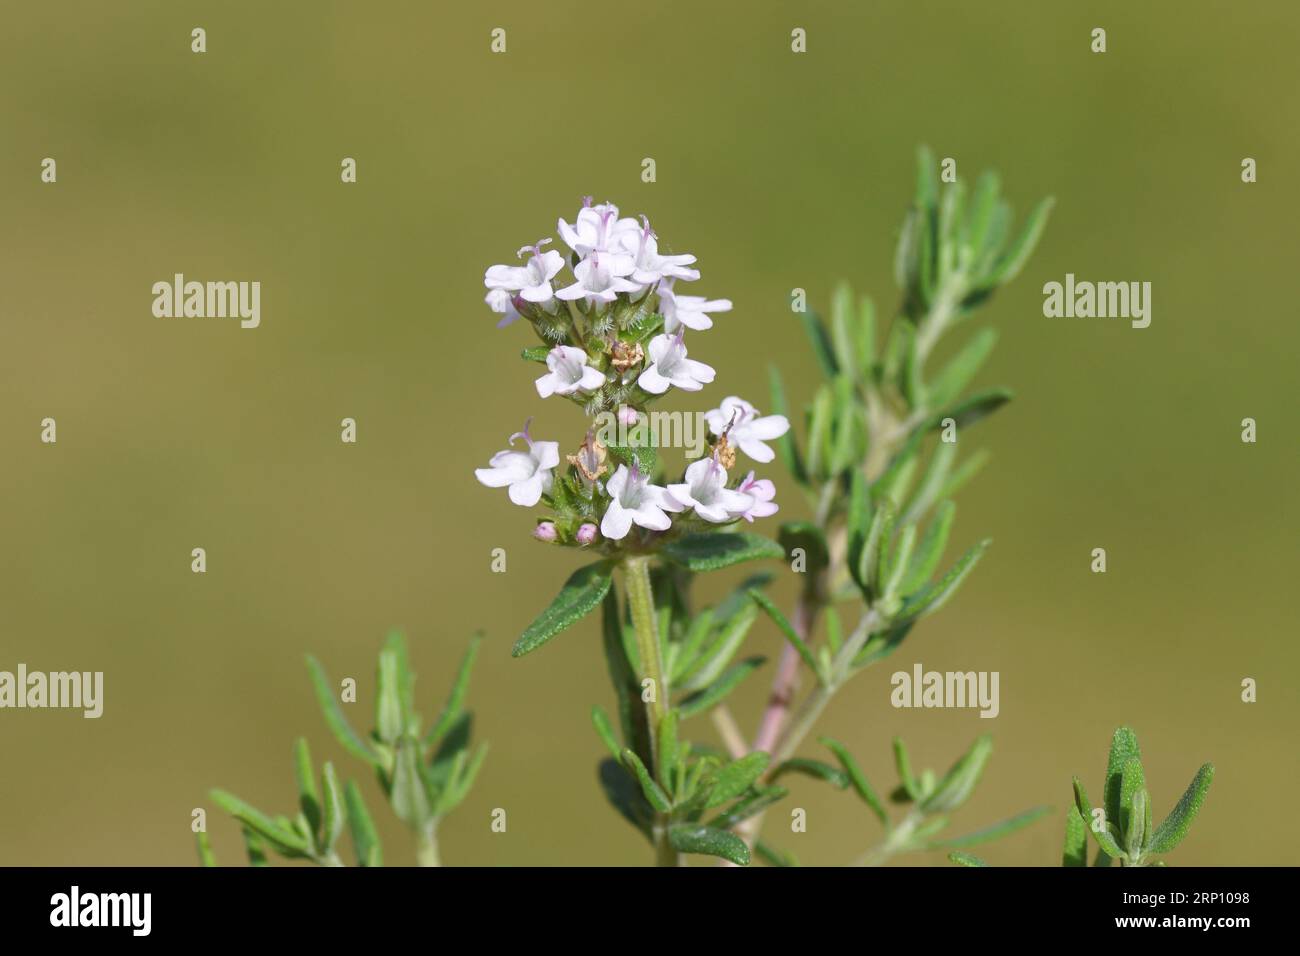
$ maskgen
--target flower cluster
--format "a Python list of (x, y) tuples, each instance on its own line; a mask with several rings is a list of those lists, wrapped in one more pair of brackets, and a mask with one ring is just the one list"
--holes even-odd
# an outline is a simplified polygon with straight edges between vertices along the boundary
[(699, 279), (693, 254), (663, 254), (647, 217), (623, 218), (610, 202), (593, 206), (589, 197), (572, 224), (560, 218), (556, 228), (571, 252), (566, 259), (546, 238), (517, 251), (523, 265), (494, 265), (485, 272), (486, 304), (501, 317), (498, 327), (527, 320), (545, 346), (524, 349), (524, 358), (544, 364), (546, 372), (534, 380), (539, 397), (561, 396), (581, 406), (593, 423), (562, 470), (558, 443), (533, 440), (528, 423), (475, 475), (484, 486), (507, 488), (511, 502), (528, 508), (542, 503), (552, 514), (537, 524), (534, 535), (544, 541), (609, 550), (645, 547), (662, 535), (769, 516), (777, 511), (774, 484), (750, 471), (742, 480), (731, 482), (737, 450), (758, 463), (770, 462), (775, 454), (765, 442), (781, 437), (790, 427), (783, 415), (762, 416), (750, 403), (732, 395), (704, 416), (711, 434), (704, 456), (688, 465), (679, 482), (666, 480), (646, 406), (673, 388), (693, 392), (714, 381), (715, 369), (688, 356), (685, 332), (711, 329), (713, 314), (731, 311), (732, 302), (681, 293), (675, 284)]

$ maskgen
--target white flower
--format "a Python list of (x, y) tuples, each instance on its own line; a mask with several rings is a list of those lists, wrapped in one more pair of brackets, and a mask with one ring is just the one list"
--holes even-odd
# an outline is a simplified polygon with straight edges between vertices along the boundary
[(569, 300), (585, 298), (589, 301), (611, 302), (615, 300), (618, 292), (636, 292), (641, 286), (622, 277), (631, 271), (630, 257), (626, 257), (627, 269), (621, 275), (612, 270), (611, 263), (619, 258), (611, 254), (594, 252), (573, 269), (577, 282), (554, 293), (558, 298)]
[(684, 507), (671, 497), (663, 487), (653, 485), (634, 466), (630, 471), (626, 465), (620, 465), (606, 483), (606, 490), (611, 499), (600, 525), (600, 532), (606, 539), (619, 540), (628, 534), (633, 523), (649, 530), (663, 531), (671, 527), (671, 520), (665, 512), (680, 512)]
[(708, 521), (716, 523), (726, 522), (740, 517), (754, 506), (756, 500), (749, 494), (726, 488), (727, 471), (714, 457), (708, 457), (695, 462), (686, 469), (685, 483), (668, 485), (668, 492), (680, 502), (693, 508), (696, 514)]
[(775, 453), (763, 442), (781, 437), (789, 430), (789, 422), (784, 416), (774, 415), (759, 417), (758, 409), (738, 396), (727, 396), (722, 402), (720, 407), (704, 414), (713, 435), (727, 434), (729, 444), (738, 448), (753, 460), (762, 463), (771, 462)]
[(503, 289), (492, 289), (485, 295), (485, 301), (493, 312), (505, 315), (497, 324), (497, 328), (503, 328), (522, 318), (514, 303), (514, 298), (511, 293)]
[(664, 327), (666, 332), (675, 332), (682, 326), (696, 330), (705, 330), (712, 327), (713, 322), (706, 313), (715, 312), (726, 312), (732, 310), (732, 302), (728, 299), (708, 300), (701, 296), (675, 294), (673, 287), (673, 281), (671, 277), (662, 281), (657, 290), (660, 302), (660, 311), (664, 318)]
[(588, 365), (588, 356), (581, 348), (559, 345), (549, 351), (546, 360), (549, 373), (536, 379), (535, 384), (539, 395), (544, 398), (553, 394), (569, 395), (579, 390), (593, 391), (605, 384), (605, 375), (599, 370)]
[(551, 239), (545, 239), (532, 246), (521, 248), (517, 254), (521, 259), (526, 251), (533, 253), (524, 266), (493, 265), (485, 272), (485, 286), (491, 290), (501, 290), (517, 294), (527, 302), (544, 303), (550, 301), (553, 295), (550, 281), (564, 265), (563, 257), (556, 251), (541, 252), (541, 246), (549, 243)]
[(560, 218), (556, 224), (562, 239), (581, 256), (586, 257), (594, 253), (607, 253), (610, 260), (608, 264), (617, 275), (627, 275), (632, 271), (634, 257), (624, 247), (624, 236), (635, 233), (639, 228), (636, 220), (628, 218), (618, 219), (618, 208), (611, 203), (605, 203), (592, 207), (588, 196), (573, 225)]
[(523, 437), (530, 447), (528, 451), (503, 450), (490, 458), (490, 468), (475, 469), (476, 478), (484, 485), (490, 487), (508, 486), (510, 500), (517, 505), (529, 507), (537, 504), (542, 494), (550, 489), (552, 482), (552, 471), (559, 463), (558, 442), (532, 441), (528, 431), (531, 418), (522, 431), (509, 437), (508, 444), (512, 445), (516, 438)]
[(651, 229), (647, 218), (642, 216), (643, 228), (636, 233), (622, 232), (620, 237), (623, 247), (635, 256), (634, 269), (630, 276), (636, 282), (646, 285), (671, 277), (692, 280), (699, 279), (700, 272), (685, 267), (696, 261), (696, 256), (687, 254), (664, 256), (658, 255), (657, 236)]
[(703, 363), (688, 359), (682, 329), (677, 335), (661, 334), (651, 339), (648, 350), (650, 363), (638, 378), (638, 385), (648, 393), (663, 394), (672, 385), (686, 391), (697, 391), (716, 377), (714, 369)]
[(752, 523), (755, 518), (766, 517), (776, 513), (779, 509), (774, 500), (776, 490), (773, 482), (767, 479), (755, 480), (754, 473), (752, 469), (736, 490), (752, 497), (754, 501), (753, 505), (740, 516)]

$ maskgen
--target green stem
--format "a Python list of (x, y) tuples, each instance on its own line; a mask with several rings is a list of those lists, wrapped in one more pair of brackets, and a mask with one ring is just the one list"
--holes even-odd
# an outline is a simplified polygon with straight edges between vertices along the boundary
[(624, 560), (624, 569), (628, 601), (640, 660), (642, 681), (649, 678), (653, 683), (653, 692), (647, 704), (647, 713), (652, 741), (652, 756), (657, 754), (657, 740), (659, 727), (666, 712), (666, 703), (669, 690), (663, 671), (662, 655), (657, 630), (653, 593), (647, 556), (634, 556)]
[(425, 867), (437, 867), (441, 866), (435, 825), (430, 825), (417, 833), (416, 856), (418, 866)]
[[(658, 747), (659, 729), (665, 715), (670, 691), (664, 671), (655, 611), (648, 556), (632, 556), (623, 563), (628, 600), (641, 668), (640, 679), (651, 681), (651, 697), (646, 703), (647, 720), (649, 727), (651, 772), (669, 793), (673, 793), (671, 781), (663, 780), (658, 763)], [(678, 866), (680, 858), (668, 839), (669, 814), (657, 813), (652, 828), (657, 866)]]

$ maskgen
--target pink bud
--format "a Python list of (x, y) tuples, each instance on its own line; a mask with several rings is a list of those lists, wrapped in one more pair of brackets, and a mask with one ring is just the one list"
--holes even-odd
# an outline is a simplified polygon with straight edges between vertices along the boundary
[(589, 523), (583, 523), (577, 531), (576, 536), (578, 543), (585, 546), (590, 544), (597, 538), (597, 528), (595, 524)]
[(636, 409), (629, 406), (620, 406), (618, 413), (618, 419), (620, 424), (627, 426), (633, 426), (637, 424), (638, 418), (638, 413)]
[(556, 540), (557, 535), (557, 531), (553, 522), (545, 521), (537, 525), (534, 532), (534, 537), (545, 542), (552, 542)]

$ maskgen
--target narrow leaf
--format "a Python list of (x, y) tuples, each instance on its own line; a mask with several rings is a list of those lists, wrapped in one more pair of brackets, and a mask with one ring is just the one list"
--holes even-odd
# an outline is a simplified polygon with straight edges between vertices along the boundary
[(727, 567), (744, 561), (784, 557), (784, 551), (779, 543), (763, 536), (747, 532), (729, 533), (714, 533), (704, 532), (684, 536), (668, 544), (662, 552), (668, 559), (695, 572), (709, 571)]
[(1150, 844), (1149, 853), (1166, 853), (1175, 848), (1186, 835), (1204, 800), (1214, 775), (1214, 768), (1212, 764), (1207, 763), (1200, 767), (1191, 783), (1167, 818), (1157, 827)]
[(579, 569), (572, 574), (550, 605), (529, 626), (513, 647), (511, 656), (520, 657), (534, 650), (563, 630), (574, 624), (601, 603), (611, 586), (611, 568), (607, 562), (602, 561)]
[(1029, 810), (959, 837), (951, 838), (931, 844), (931, 848), (969, 847), (1004, 837), (1034, 822), (1050, 811), (1050, 807), (1040, 806)]
[(747, 866), (750, 862), (750, 853), (745, 841), (728, 831), (695, 824), (677, 824), (670, 827), (668, 832), (670, 844), (677, 852), (707, 855), (721, 858), (742, 866)]
[(317, 699), (329, 728), (342, 747), (354, 756), (372, 765), (377, 765), (378, 757), (356, 732), (343, 714), (336, 691), (331, 685), (322, 666), (314, 656), (306, 655), (306, 661)]

